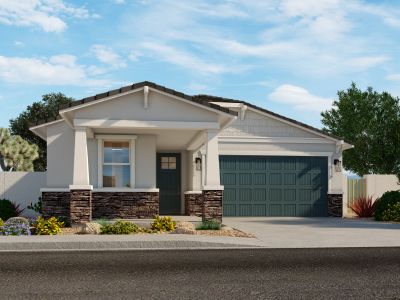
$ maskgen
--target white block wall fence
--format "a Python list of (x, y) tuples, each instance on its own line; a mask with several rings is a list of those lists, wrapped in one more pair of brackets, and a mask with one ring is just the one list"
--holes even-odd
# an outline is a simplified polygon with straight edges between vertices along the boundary
[(46, 172), (0, 172), (0, 199), (8, 199), (20, 205), (21, 208), (25, 208), (25, 209), (21, 215), (29, 217), (36, 215), (34, 211), (27, 209), (26, 208), (31, 202), (33, 203), (37, 202), (37, 201), (40, 196), (40, 189), (46, 185)]

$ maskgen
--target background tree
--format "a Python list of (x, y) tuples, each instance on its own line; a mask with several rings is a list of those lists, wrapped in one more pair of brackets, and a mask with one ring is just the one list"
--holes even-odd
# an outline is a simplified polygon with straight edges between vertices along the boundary
[(19, 136), (12, 136), (7, 128), (0, 128), (0, 166), (3, 171), (33, 171), (33, 161), (38, 158), (38, 146), (34, 144), (30, 144)]
[(18, 135), (30, 143), (38, 145), (39, 149), (39, 157), (34, 162), (34, 171), (45, 171), (47, 167), (47, 147), (46, 142), (34, 134), (29, 129), (33, 124), (41, 120), (54, 118), (58, 116), (59, 108), (69, 103), (75, 99), (70, 98), (61, 93), (51, 93), (42, 96), (42, 100), (34, 103), (26, 108), (18, 117), (10, 120), (10, 130), (12, 135)]
[(345, 168), (361, 176), (365, 174), (396, 174), (400, 181), (400, 115), (399, 98), (392, 96), (386, 92), (379, 93), (375, 91), (370, 87), (365, 91), (361, 91), (354, 82), (351, 87), (345, 91), (343, 90), (338, 92), (338, 100), (334, 102), (332, 108), (322, 113), (322, 122), (324, 131), (344, 138), (354, 144), (355, 148), (343, 152), (343, 164)]

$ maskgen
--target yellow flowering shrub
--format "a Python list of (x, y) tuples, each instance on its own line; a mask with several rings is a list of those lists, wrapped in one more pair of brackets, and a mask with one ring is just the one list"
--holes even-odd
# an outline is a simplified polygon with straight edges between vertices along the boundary
[(38, 235), (55, 235), (61, 232), (61, 228), (64, 227), (64, 222), (60, 221), (55, 217), (52, 217), (48, 219), (47, 220), (42, 217), (38, 217), (34, 225), (35, 229), (35, 234)]

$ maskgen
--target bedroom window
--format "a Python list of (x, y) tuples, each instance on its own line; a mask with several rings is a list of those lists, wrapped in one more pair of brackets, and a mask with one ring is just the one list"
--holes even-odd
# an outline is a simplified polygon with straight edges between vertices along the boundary
[(103, 171), (102, 177), (103, 181), (103, 187), (115, 187), (119, 188), (124, 187), (131, 187), (131, 160), (130, 141), (103, 141), (103, 163), (102, 167)]

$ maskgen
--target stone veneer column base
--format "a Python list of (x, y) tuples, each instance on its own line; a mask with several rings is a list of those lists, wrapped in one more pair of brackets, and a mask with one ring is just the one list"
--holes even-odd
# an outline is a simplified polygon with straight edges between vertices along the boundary
[(223, 215), (222, 201), (223, 191), (221, 190), (203, 190), (202, 194), (203, 198), (202, 220), (204, 221), (209, 220), (215, 220), (219, 222), (222, 222), (222, 213)]
[(327, 195), (328, 209), (328, 216), (333, 217), (342, 217), (343, 215), (343, 195), (341, 194), (329, 194)]
[(66, 222), (67, 225), (70, 224), (70, 192), (42, 192), (41, 198), (42, 200), (42, 214), (44, 218), (49, 218), (53, 216), (57, 217)]
[(197, 216), (201, 217), (203, 213), (203, 194), (201, 193), (188, 193), (186, 194), (185, 195), (185, 214), (189, 216)]
[(154, 216), (159, 214), (159, 192), (93, 192), (93, 218), (107, 218), (111, 219), (118, 218), (128, 219), (137, 218), (153, 218)]
[(74, 224), (90, 222), (92, 219), (92, 190), (70, 190), (70, 216), (71, 224)]

